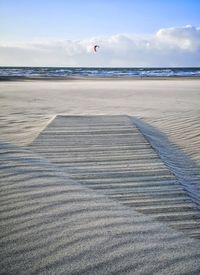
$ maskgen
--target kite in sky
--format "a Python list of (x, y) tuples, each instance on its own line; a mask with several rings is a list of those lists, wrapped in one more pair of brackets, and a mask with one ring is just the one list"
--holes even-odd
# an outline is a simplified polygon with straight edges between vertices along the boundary
[(99, 45), (95, 45), (94, 48), (94, 52), (97, 52), (97, 48), (101, 48), (100, 47)]

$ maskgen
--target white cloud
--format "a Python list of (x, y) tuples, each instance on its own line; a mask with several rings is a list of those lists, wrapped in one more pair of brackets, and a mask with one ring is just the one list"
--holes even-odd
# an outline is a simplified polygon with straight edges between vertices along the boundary
[(187, 27), (179, 28), (174, 28), (162, 29), (157, 32), (156, 37), (157, 41), (165, 45), (165, 47), (183, 50), (193, 52), (198, 51), (200, 48), (200, 28), (196, 28), (189, 25), (185, 26)]
[[(26, 43), (0, 43), (0, 65), (3, 66), (11, 65), (16, 66), (200, 66), (200, 28), (196, 28), (189, 25), (184, 27), (160, 29), (155, 35), (144, 37), (136, 37), (132, 35), (118, 34), (108, 37), (98, 37), (79, 41), (67, 40), (47, 41), (43, 40)], [(97, 44), (101, 45), (97, 53), (93, 53), (93, 45)]]

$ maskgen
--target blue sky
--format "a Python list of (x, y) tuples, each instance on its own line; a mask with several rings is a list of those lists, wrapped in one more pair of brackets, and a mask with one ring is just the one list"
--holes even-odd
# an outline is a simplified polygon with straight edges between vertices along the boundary
[[(0, 0), (0, 65), (67, 66), (200, 66), (200, 0)], [(95, 58), (91, 54), (91, 47), (94, 43), (101, 44), (100, 50)]]
[(191, 25), (200, 26), (200, 0), (0, 0), (0, 24), (1, 40), (12, 40), (29, 39), (43, 37), (66, 39), (81, 39), (95, 36), (110, 35), (118, 33), (150, 34), (155, 32), (159, 29), (175, 26)]

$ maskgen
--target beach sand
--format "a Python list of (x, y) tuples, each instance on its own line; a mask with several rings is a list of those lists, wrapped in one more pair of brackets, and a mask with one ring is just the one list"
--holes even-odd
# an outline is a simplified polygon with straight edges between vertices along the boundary
[(33, 150), (29, 146), (52, 121), (58, 115), (77, 115), (81, 116), (100, 115), (128, 115), (154, 150), (188, 195), (198, 212), (200, 205), (200, 79), (189, 79), (185, 78), (171, 79), (97, 79), (86, 79), (51, 80), (0, 81), (0, 150), (1, 192), (0, 196), (2, 229), (0, 234), (1, 256), (1, 274), (59, 274), (63, 272), (67, 274), (200, 274), (200, 241), (170, 227), (132, 208), (126, 206), (100, 192), (97, 192), (70, 179), (70, 175)]
[(171, 80), (105, 80), (84, 80), (47, 81), (0, 82), (0, 111), (1, 119), (0, 123), (2, 139), (21, 145), (29, 144), (49, 122), (53, 117), (59, 114), (76, 115), (100, 115), (104, 114), (111, 115), (116, 115), (125, 114), (144, 119), (148, 123), (149, 123), (168, 136), (171, 142), (175, 143), (188, 153), (189, 155), (200, 163), (200, 156), (199, 152), (200, 142), (199, 136), (200, 106), (200, 79), (190, 80), (185, 79)]

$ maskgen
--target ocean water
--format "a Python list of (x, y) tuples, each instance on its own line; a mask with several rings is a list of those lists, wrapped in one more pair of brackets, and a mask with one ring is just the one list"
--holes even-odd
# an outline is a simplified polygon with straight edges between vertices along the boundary
[(132, 77), (137, 77), (154, 76), (152, 77), (159, 76), (167, 77), (174, 76), (200, 76), (200, 67), (188, 68), (129, 68), (102, 68), (86, 67), (88, 68), (82, 67), (0, 67), (0, 77), (18, 76), (25, 77), (59, 77), (82, 76), (92, 76), (111, 77), (116, 76), (123, 77), (121, 76)]

